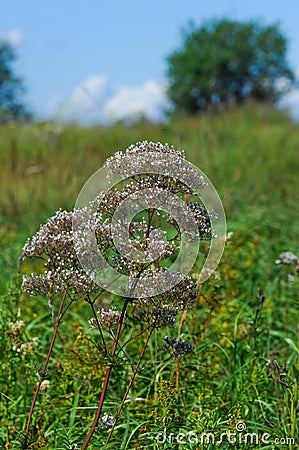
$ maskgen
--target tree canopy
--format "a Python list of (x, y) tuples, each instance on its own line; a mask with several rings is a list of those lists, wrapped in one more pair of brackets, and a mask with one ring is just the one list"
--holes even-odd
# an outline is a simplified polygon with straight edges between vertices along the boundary
[(192, 113), (207, 111), (211, 106), (226, 106), (232, 103), (240, 103), (249, 98), (270, 102), (276, 102), (294, 82), (294, 75), (286, 60), (287, 41), (277, 25), (265, 26), (256, 21), (241, 22), (222, 19), (216, 21), (206, 22), (198, 29), (192, 24), (185, 33), (182, 47), (168, 56), (169, 97), (176, 109), (183, 110)]
[(14, 74), (13, 64), (16, 58), (15, 52), (12, 46), (8, 42), (0, 40), (0, 122), (15, 119), (21, 119), (27, 117), (28, 113), (25, 107), (21, 101), (21, 97), (24, 92), (24, 88), (22, 79)]

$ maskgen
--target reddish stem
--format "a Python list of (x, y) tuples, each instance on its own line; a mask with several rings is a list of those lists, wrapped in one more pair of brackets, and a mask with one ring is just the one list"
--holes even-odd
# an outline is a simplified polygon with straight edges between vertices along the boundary
[(43, 380), (46, 374), (49, 361), (53, 348), (57, 334), (62, 314), (62, 311), (67, 292), (66, 290), (65, 290), (61, 300), (59, 308), (58, 313), (55, 320), (55, 325), (50, 345), (46, 359), (37, 385), (31, 405), (30, 410), (27, 421), (25, 433), (25, 437), (24, 444), (23, 448), (27, 449), (27, 443), (33, 412), (37, 399), (38, 394)]
[(106, 440), (105, 444), (108, 444), (115, 427), (117, 421), (120, 415), (126, 399), (139, 369), (141, 361), (151, 336), (154, 330), (154, 328), (152, 328), (149, 333), (144, 344), (138, 359), (137, 363), (134, 369), (123, 397), (119, 407), (115, 416), (114, 424), (113, 425), (110, 430)]
[[(97, 426), (101, 413), (104, 401), (108, 386), (108, 384), (112, 368), (112, 366), (107, 367), (103, 384), (103, 388), (100, 397), (95, 417), (92, 425), (82, 446), (80, 450), (85, 450), (89, 445), (92, 436)], [(117, 331), (115, 336), (114, 343), (111, 354), (112, 359), (115, 356), (116, 350), (118, 344), (125, 315), (126, 309), (130, 300), (126, 299), (123, 307), (118, 325)]]

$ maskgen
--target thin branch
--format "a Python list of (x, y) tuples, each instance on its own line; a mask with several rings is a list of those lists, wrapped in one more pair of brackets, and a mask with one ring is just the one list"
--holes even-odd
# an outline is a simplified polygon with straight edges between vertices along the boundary
[(99, 330), (102, 342), (104, 347), (105, 355), (106, 357), (108, 353), (106, 343), (103, 334), (101, 326), (99, 322), (98, 317), (95, 310), (94, 306), (94, 302), (92, 302), (88, 301), (89, 304), (92, 310), (92, 312), (96, 321), (98, 330)]
[(48, 365), (50, 358), (54, 345), (58, 330), (59, 325), (61, 321), (62, 315), (63, 306), (66, 298), (67, 290), (65, 290), (62, 297), (59, 308), (58, 313), (55, 319), (55, 325), (51, 341), (45, 362), (40, 375), (39, 376), (39, 381), (37, 385), (31, 405), (30, 410), (27, 421), (25, 433), (25, 437), (23, 446), (23, 450), (27, 448), (27, 444), (30, 427), (31, 422), (35, 405), (37, 400), (37, 397), (41, 387), (41, 385), (46, 375)]
[[(104, 401), (108, 386), (108, 384), (112, 368), (111, 365), (107, 367), (103, 384), (103, 388), (100, 397), (95, 417), (92, 425), (82, 446), (80, 450), (85, 450), (88, 446), (97, 426), (101, 413)], [(126, 297), (122, 310), (113, 346), (111, 354), (112, 359), (114, 357), (120, 336), (123, 323), (127, 307), (130, 300)]]
[(134, 334), (132, 333), (130, 337), (131, 338), (129, 338), (119, 347), (118, 354), (122, 351), (125, 351), (123, 350), (128, 343), (145, 333), (145, 332), (149, 330), (150, 327), (148, 327), (138, 332), (140, 333)]
[(110, 430), (106, 440), (105, 445), (108, 444), (114, 429), (117, 421), (120, 415), (124, 405), (125, 401), (137, 374), (145, 351), (151, 336), (155, 328), (151, 328), (149, 333), (146, 339), (138, 359), (137, 363), (133, 372), (131, 376), (125, 392), (122, 399), (119, 407), (115, 416), (114, 424), (113, 425)]

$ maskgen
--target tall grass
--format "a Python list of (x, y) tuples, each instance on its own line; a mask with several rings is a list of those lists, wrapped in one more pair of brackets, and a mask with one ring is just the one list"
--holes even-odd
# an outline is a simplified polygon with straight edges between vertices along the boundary
[[(198, 448), (193, 444), (157, 443), (155, 436), (167, 429), (167, 433), (212, 431), (216, 433), (234, 431), (237, 421), (245, 421), (248, 432), (270, 433), (272, 438), (290, 436), (298, 440), (298, 387), (299, 377), (298, 338), (298, 279), (293, 280), (287, 275), (297, 276), (293, 266), (276, 266), (275, 260), (281, 252), (289, 250), (298, 255), (299, 126), (286, 115), (265, 106), (251, 105), (222, 114), (195, 118), (174, 116), (167, 124), (154, 125), (144, 122), (132, 126), (94, 127), (82, 129), (74, 125), (61, 127), (52, 124), (2, 125), (0, 129), (1, 186), (0, 211), (0, 287), (0, 353), (2, 357), (0, 414), (2, 418), (0, 432), (3, 448), (15, 449), (29, 411), (32, 394), (37, 382), (36, 374), (51, 336), (50, 311), (42, 298), (31, 299), (20, 291), (21, 274), (30, 269), (18, 266), (17, 260), (26, 237), (32, 235), (43, 222), (59, 208), (71, 209), (83, 184), (111, 153), (144, 139), (169, 143), (185, 149), (187, 158), (205, 172), (218, 191), (227, 214), (228, 230), (234, 233), (228, 242), (216, 275), (202, 287), (194, 310), (186, 316), (182, 316), (178, 329), (170, 330), (168, 335), (179, 333), (194, 343), (197, 351), (181, 361), (155, 365), (162, 353), (163, 332), (157, 332), (145, 355), (147, 362), (125, 404), (123, 415), (117, 426), (109, 448), (136, 449), (153, 448)], [(35, 425), (40, 432), (35, 436), (36, 448), (74, 448), (86, 431), (84, 427), (93, 417), (104, 369), (97, 357), (92, 338), (88, 332), (88, 315), (84, 307), (75, 304), (71, 312), (72, 322), (63, 322), (49, 370), (50, 388), (43, 393), (37, 405), (44, 414)], [(118, 399), (126, 388), (116, 376), (111, 383), (107, 413), (116, 412)], [(39, 337), (39, 347), (23, 354), (13, 349), (19, 344), (31, 342), (34, 337)], [(24, 320), (26, 329), (15, 334), (10, 323), (20, 319)], [(267, 363), (270, 351), (280, 352), (271, 368)], [(91, 449), (100, 449), (104, 440), (100, 433)], [(223, 443), (219, 448), (247, 448), (239, 444), (234, 446)], [(140, 350), (133, 345), (132, 352), (138, 355)], [(262, 448), (274, 448), (272, 442)], [(120, 366), (119, 370), (125, 372), (128, 368)], [(261, 292), (266, 298), (260, 302)], [(210, 444), (204, 448), (215, 448)]]

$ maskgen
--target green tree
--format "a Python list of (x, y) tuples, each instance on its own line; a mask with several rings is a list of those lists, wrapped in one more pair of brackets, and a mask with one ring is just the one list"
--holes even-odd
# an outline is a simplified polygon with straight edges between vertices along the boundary
[(12, 46), (6, 41), (0, 41), (0, 122), (16, 119), (22, 119), (28, 117), (29, 115), (25, 107), (21, 101), (21, 97), (24, 92), (24, 88), (22, 79), (14, 74), (13, 64), (16, 58), (15, 52)]
[(294, 75), (286, 60), (287, 41), (277, 25), (265, 26), (256, 21), (242, 22), (224, 19), (204, 23), (198, 30), (192, 24), (185, 33), (182, 47), (168, 56), (169, 97), (176, 109), (185, 111), (189, 113), (204, 112), (212, 106), (226, 106), (232, 103), (240, 103), (249, 98), (270, 102), (276, 102), (292, 85), (295, 79)]

